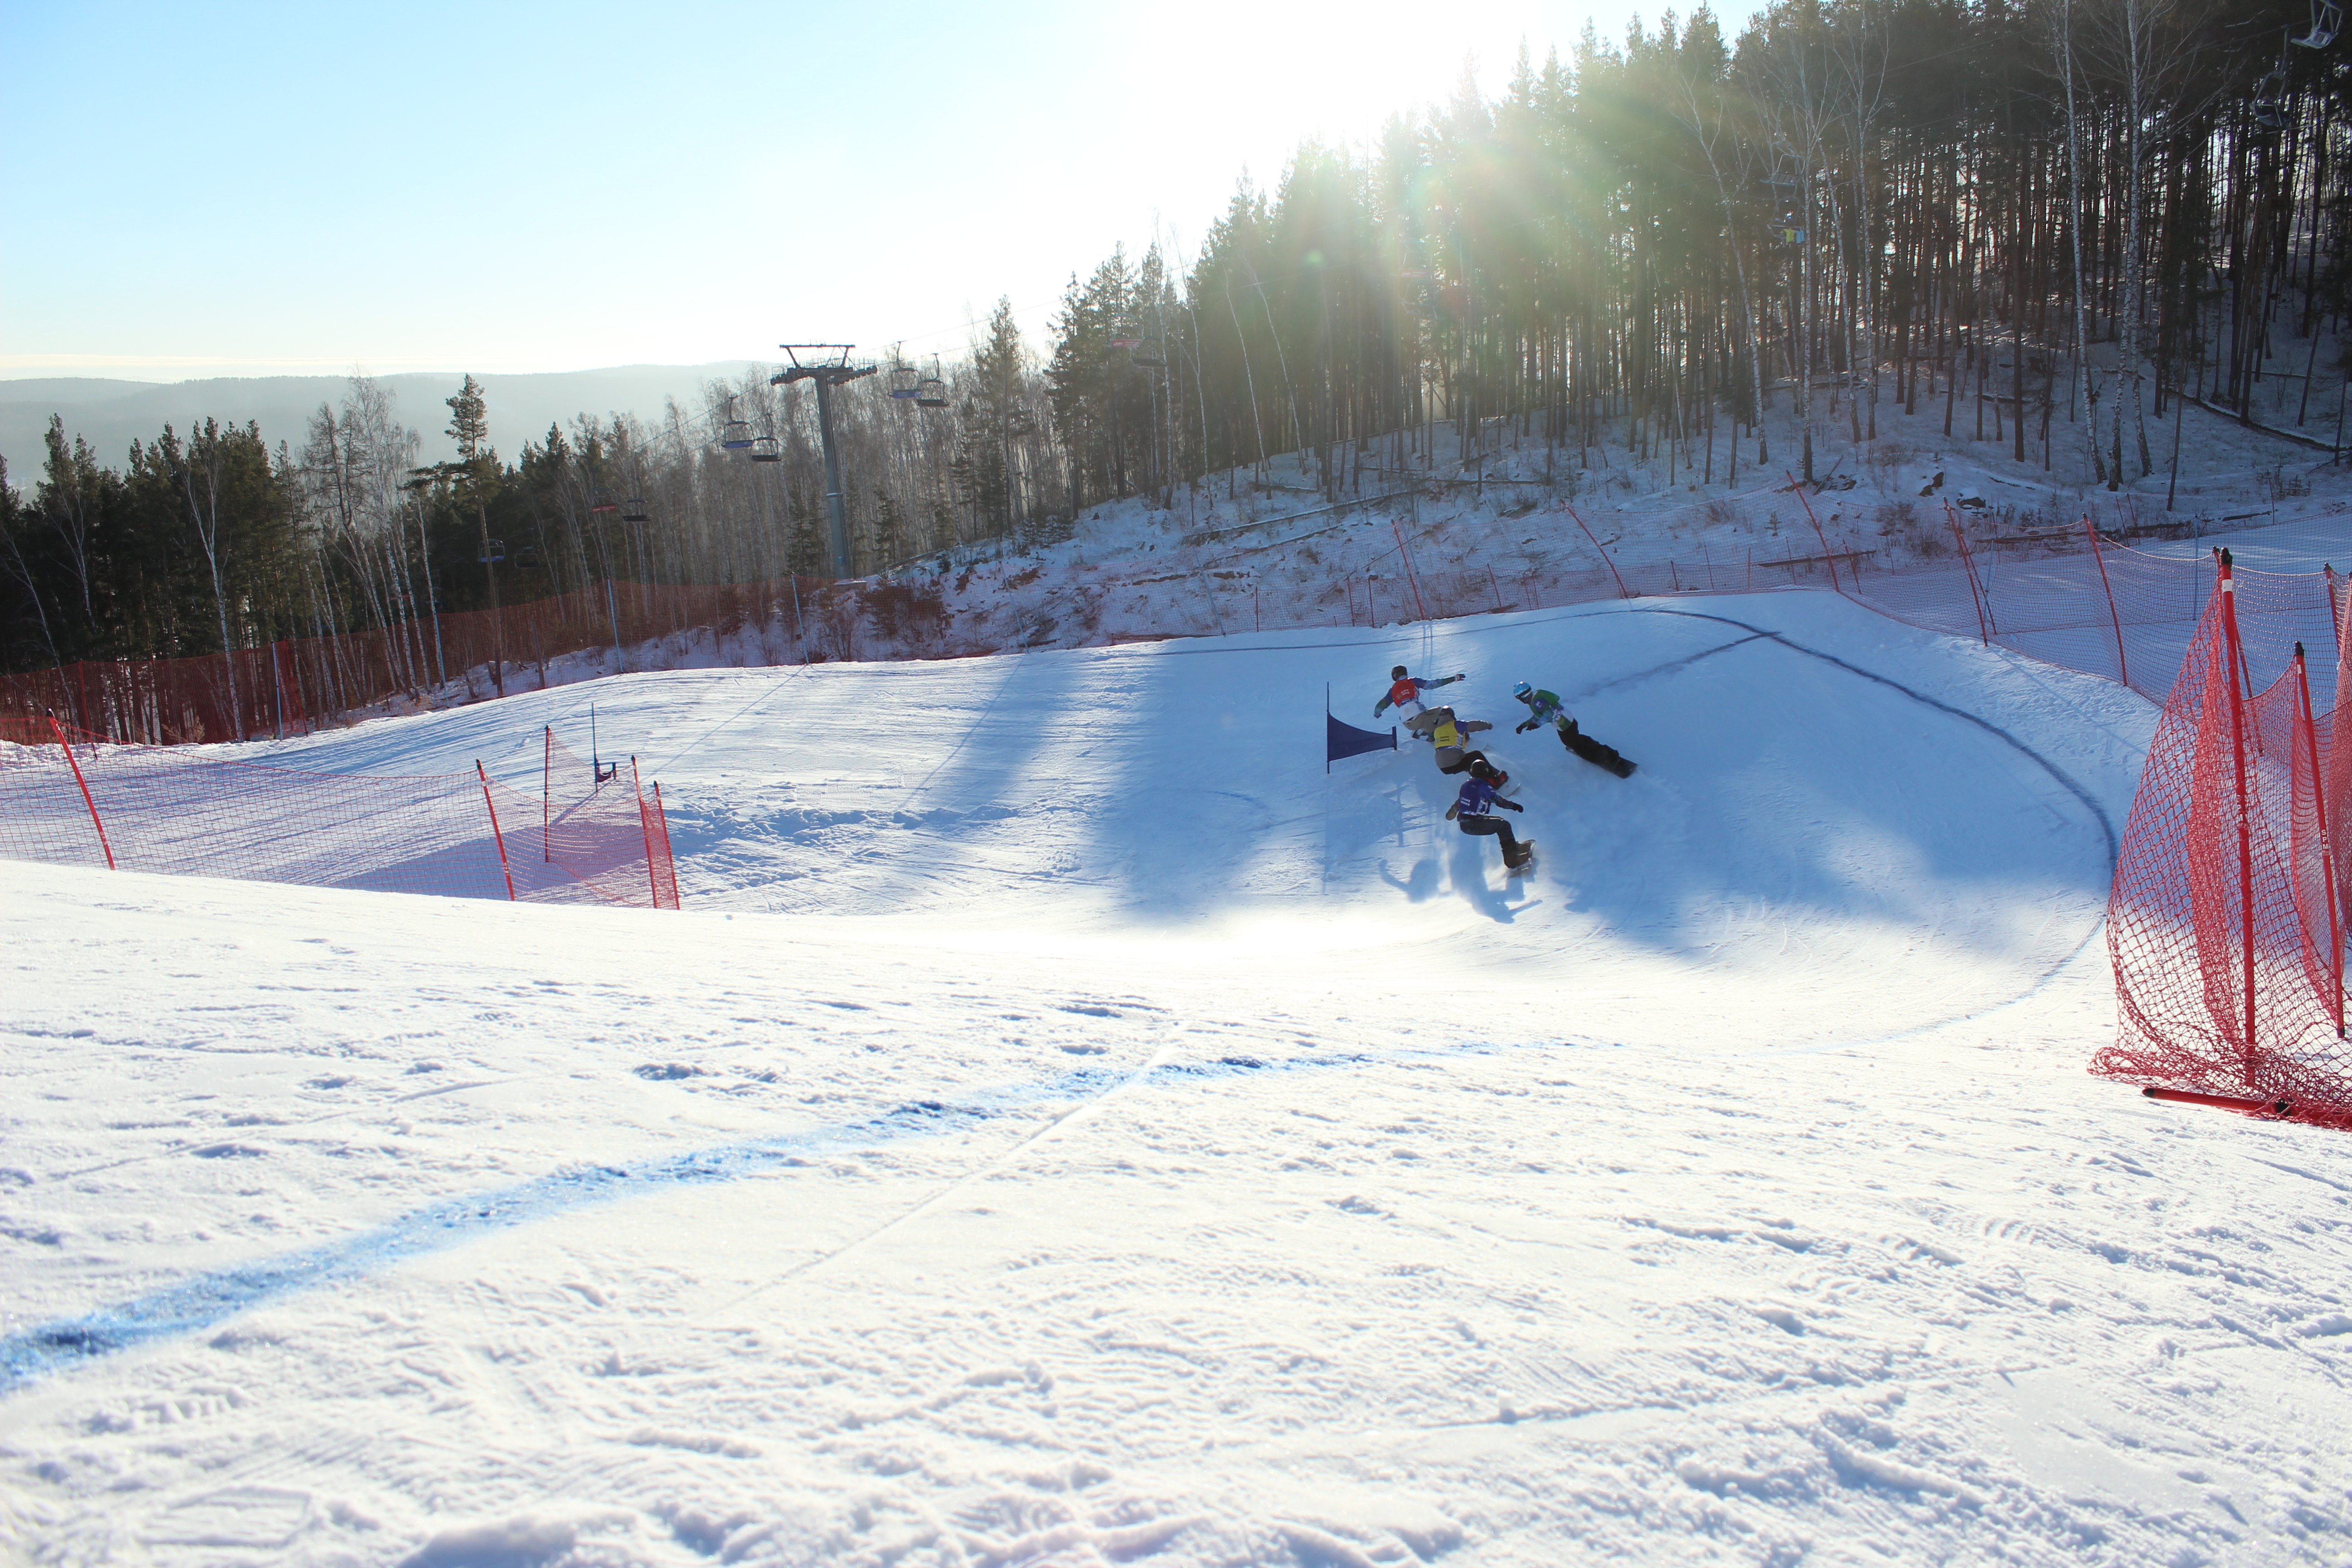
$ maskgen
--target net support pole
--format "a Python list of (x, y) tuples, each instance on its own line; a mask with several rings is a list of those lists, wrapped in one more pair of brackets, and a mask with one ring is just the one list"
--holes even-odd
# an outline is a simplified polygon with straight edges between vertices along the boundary
[(552, 742), (551, 725), (543, 727), (542, 797), (542, 862), (551, 862), (551, 849), (549, 837), (551, 826), (551, 785)]
[(651, 826), (647, 816), (636, 760), (633, 754), (631, 760), (633, 789), (636, 801), (647, 864), (651, 907), (657, 910), (661, 906), (658, 876), (654, 854)]
[(1563, 508), (1584, 533), (1616, 582), (1621, 598), (1630, 598), (1632, 595), (1613, 561), (1601, 545), (1591, 531), (1573, 507), (1563, 502)]
[(2120, 627), (2119, 615), (2113, 597), (2111, 585), (2105, 570), (2097, 531), (2087, 511), (2084, 517), (2084, 524), (2089, 542), (2090, 551), (2096, 564), (2109, 608), (2117, 649), (2119, 682), (2126, 686), (2130, 685), (2125, 646)]
[(2294, 660), (2300, 701), (2300, 721), (2312, 778), (2315, 831), (2320, 851), (2324, 891), (2328, 915), (2328, 971), (2333, 986), (2329, 1005), (2337, 1037), (2344, 1037), (2347, 1032), (2343, 952), (2332, 842), (2328, 833), (2326, 781), (2316, 743), (2315, 724), (2307, 678), (2307, 663), (2304, 646), (2299, 640), (2294, 646)]
[(1824, 533), (1805, 493), (1802, 483), (1784, 470), (1784, 476), (1789, 479), (1791, 490), (1797, 494), (1820, 542), (1832, 581), (1832, 590), (1843, 595), (1844, 591), (1840, 584), (1834, 557), (1829, 551)]
[(1392, 520), (1392, 527), (1397, 542), (1401, 563), (1413, 595), (1418, 618), (1424, 623), (1429, 619), (1412, 563), (1402, 537), (1401, 521)]
[(654, 824), (658, 828), (664, 862), (668, 868), (669, 890), (672, 909), (681, 909), (675, 870), (675, 858), (667, 832), (666, 810), (657, 780), (653, 785), (654, 807)]
[(1948, 500), (1945, 504), (1948, 524), (1954, 535), (1956, 545), (1979, 622), (1980, 642), (1987, 647), (1990, 643), (1989, 621), (1980, 586), (1974, 566), (1972, 553), (1955, 510)]
[(48, 720), (73, 773), (93, 823), (109, 869), (116, 868), (113, 856), (101, 821), (95, 808), (94, 800), (72, 752), (70, 743), (52, 712)]
[(499, 858), (505, 884), (510, 901), (517, 901), (508, 858), (495, 812), (495, 806), (488, 786), (487, 778), (481, 763), (477, 760), (477, 770)]
[(2234, 769), (2238, 797), (2238, 842), (2241, 906), (2241, 955), (2243, 986), (2243, 1070), (2251, 1082), (2256, 1063), (2256, 999), (2254, 961), (2255, 935), (2251, 838), (2251, 805), (2241, 672), (2244, 668), (2235, 607), (2231, 554), (2227, 549), (2218, 552), (2226, 662), (2224, 679), (2229, 690)]

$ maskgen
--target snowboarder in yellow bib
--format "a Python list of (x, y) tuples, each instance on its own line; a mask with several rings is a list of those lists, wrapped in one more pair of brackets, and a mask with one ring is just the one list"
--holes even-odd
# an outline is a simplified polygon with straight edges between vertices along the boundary
[(1455, 774), (1470, 770), (1474, 763), (1487, 762), (1484, 752), (1470, 749), (1468, 737), (1475, 732), (1489, 731), (1494, 727), (1485, 721), (1460, 720), (1450, 707), (1430, 710), (1425, 716), (1433, 721), (1417, 731), (1433, 743), (1435, 760), (1442, 773)]

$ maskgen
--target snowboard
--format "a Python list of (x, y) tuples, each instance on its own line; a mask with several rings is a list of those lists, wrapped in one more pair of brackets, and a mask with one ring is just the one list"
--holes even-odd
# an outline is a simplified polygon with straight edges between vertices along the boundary
[(1595, 741), (1580, 731), (1564, 737), (1565, 742), (1571, 752), (1582, 760), (1611, 772), (1622, 779), (1632, 776), (1637, 765), (1624, 757), (1614, 748)]
[(1507, 875), (1513, 877), (1522, 876), (1533, 867), (1536, 859), (1535, 846), (1532, 840), (1520, 840), (1520, 846), (1525, 853), (1518, 864), (1507, 868)]

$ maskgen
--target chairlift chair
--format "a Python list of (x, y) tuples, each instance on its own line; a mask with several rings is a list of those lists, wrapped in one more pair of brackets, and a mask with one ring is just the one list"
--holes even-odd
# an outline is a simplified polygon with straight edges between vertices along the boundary
[(478, 552), (478, 563), (485, 564), (499, 563), (507, 560), (502, 541), (495, 537), (490, 537)]
[(623, 503), (622, 521), (630, 523), (644, 523), (651, 521), (646, 504), (642, 498), (631, 497)]
[(2318, 49), (2326, 48), (2342, 30), (2343, 10), (2337, 0), (2315, 0), (2311, 31), (2306, 36), (2291, 40), (2297, 47)]
[(541, 569), (542, 563), (539, 550), (535, 547), (527, 545), (515, 552), (514, 565), (519, 571), (537, 571)]
[(604, 515), (615, 512), (618, 509), (618, 504), (608, 489), (602, 487), (592, 487), (590, 510), (593, 515)]
[(919, 381), (916, 405), (921, 408), (944, 408), (950, 405), (946, 385), (940, 374), (938, 357), (934, 356), (933, 371)]
[(2281, 66), (2264, 77), (2256, 87), (2252, 110), (2254, 120), (2265, 129), (2283, 129), (2289, 121), (2286, 100), (2287, 86), (2284, 67)]
[(909, 400), (917, 398), (919, 395), (921, 376), (914, 367), (901, 363), (893, 366), (891, 373), (892, 380), (888, 395), (892, 399)]
[(726, 399), (728, 417), (721, 425), (719, 444), (723, 449), (739, 450), (752, 447), (754, 439), (749, 422), (737, 416), (735, 411), (736, 397), (730, 395)]
[(782, 457), (779, 439), (772, 434), (763, 434), (753, 440), (751, 449), (751, 461), (761, 463), (773, 463), (781, 461)]
[(1163, 348), (1156, 341), (1145, 343), (1139, 352), (1130, 351), (1129, 363), (1135, 367), (1150, 370), (1165, 369), (1168, 363)]

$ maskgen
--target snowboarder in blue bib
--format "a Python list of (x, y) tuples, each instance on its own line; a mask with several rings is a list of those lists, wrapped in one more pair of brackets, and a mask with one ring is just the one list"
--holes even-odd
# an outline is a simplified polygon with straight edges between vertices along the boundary
[(1548, 722), (1555, 728), (1564, 747), (1575, 755), (1622, 778), (1629, 777), (1637, 767), (1614, 749), (1582, 733), (1575, 719), (1569, 714), (1559, 698), (1552, 691), (1535, 689), (1523, 679), (1514, 686), (1514, 695), (1531, 709), (1531, 717), (1516, 727), (1516, 733), (1526, 733)]
[(1432, 679), (1410, 677), (1404, 665), (1392, 667), (1391, 689), (1375, 706), (1374, 716), (1379, 717), (1393, 705), (1409, 720), (1422, 713), (1421, 693), (1460, 681), (1465, 676), (1459, 673)]
[(1496, 807), (1517, 813), (1523, 806), (1497, 794), (1497, 773), (1490, 764), (1481, 762), (1472, 765), (1471, 776), (1462, 784), (1455, 802), (1446, 812), (1448, 820), (1456, 820), (1462, 832), (1469, 836), (1497, 837), (1507, 870), (1516, 875), (1524, 869), (1533, 858), (1534, 843), (1517, 843), (1508, 824), (1492, 814)]

